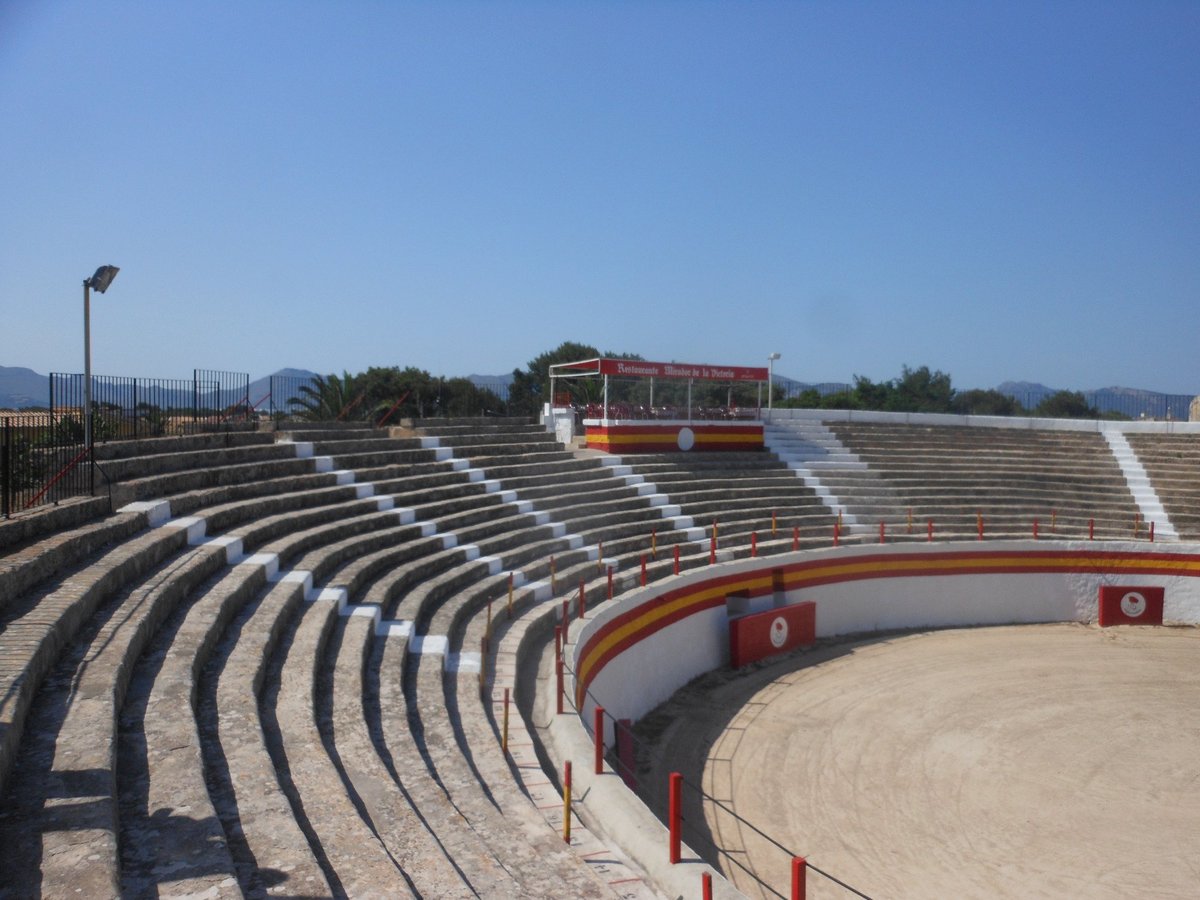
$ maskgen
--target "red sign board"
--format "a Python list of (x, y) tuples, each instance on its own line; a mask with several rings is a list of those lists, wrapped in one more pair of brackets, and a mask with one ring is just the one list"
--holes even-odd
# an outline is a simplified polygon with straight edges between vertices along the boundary
[(815, 601), (806, 601), (800, 603), (736, 618), (730, 620), (730, 662), (732, 667), (737, 668), (767, 657), (789, 651), (815, 642)]
[(680, 363), (669, 363), (607, 358), (600, 358), (578, 362), (556, 364), (550, 367), (552, 375), (556, 369), (615, 376), (713, 380), (718, 381), (735, 381), (758, 382), (768, 381), (769, 368)]
[(1165, 587), (1139, 587), (1106, 585), (1099, 588), (1099, 626), (1124, 625), (1161, 625), (1163, 621), (1165, 597)]

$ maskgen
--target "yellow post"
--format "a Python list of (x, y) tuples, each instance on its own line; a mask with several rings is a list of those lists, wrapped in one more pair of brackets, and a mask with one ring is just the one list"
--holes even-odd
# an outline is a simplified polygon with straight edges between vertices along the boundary
[(656, 560), (657, 545), (656, 536), (656, 529), (652, 529), (651, 542), (651, 554), (652, 558)]
[(569, 844), (571, 835), (571, 761), (565, 761), (563, 800), (564, 808), (563, 837), (565, 842)]

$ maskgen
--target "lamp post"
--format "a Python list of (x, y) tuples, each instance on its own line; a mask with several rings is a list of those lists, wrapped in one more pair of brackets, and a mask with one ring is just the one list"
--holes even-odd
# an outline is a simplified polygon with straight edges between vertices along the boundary
[(773, 400), (773, 363), (781, 357), (780, 352), (772, 352), (767, 356), (769, 372), (768, 385), (768, 420), (771, 419)]
[(84, 443), (90, 459), (93, 446), (92, 423), (92, 390), (90, 334), (90, 291), (94, 290), (103, 294), (119, 272), (119, 268), (111, 265), (106, 265), (98, 268), (91, 278), (83, 280), (84, 297)]

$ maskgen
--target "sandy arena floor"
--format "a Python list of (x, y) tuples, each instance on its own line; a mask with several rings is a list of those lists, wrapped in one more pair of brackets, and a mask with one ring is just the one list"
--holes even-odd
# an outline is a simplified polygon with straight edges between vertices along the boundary
[[(1200, 897), (1200, 630), (1192, 628), (1116, 628), (1064, 624), (926, 632), (818, 648), (744, 674), (714, 673), (684, 689), (639, 725), (639, 734), (655, 742), (640, 762), (652, 805), (661, 804), (668, 769), (674, 769), (819, 868), (875, 898)], [(748, 865), (788, 895), (788, 856), (685, 788), (686, 839), (702, 853), (706, 833), (725, 855), (721, 865), (748, 896), (767, 896), (734, 863)], [(808, 898), (853, 897), (810, 871)]]

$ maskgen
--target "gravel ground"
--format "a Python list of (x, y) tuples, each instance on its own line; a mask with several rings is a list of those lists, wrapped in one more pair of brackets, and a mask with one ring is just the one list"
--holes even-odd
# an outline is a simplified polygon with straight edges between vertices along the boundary
[[(668, 770), (685, 774), (685, 837), (701, 854), (720, 853), (722, 867), (748, 896), (769, 896), (739, 868), (751, 868), (786, 897), (790, 857), (699, 793), (698, 788), (822, 870), (874, 898), (986, 897), (1193, 898), (1200, 883), (1200, 629), (1055, 624), (910, 633), (823, 645), (735, 674), (717, 671), (693, 682), (639, 724), (641, 782), (650, 806), (662, 807)], [(854, 896), (810, 870), (809, 900)]]

